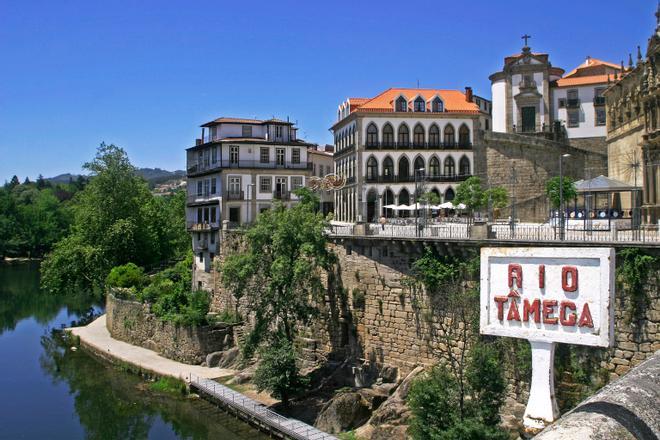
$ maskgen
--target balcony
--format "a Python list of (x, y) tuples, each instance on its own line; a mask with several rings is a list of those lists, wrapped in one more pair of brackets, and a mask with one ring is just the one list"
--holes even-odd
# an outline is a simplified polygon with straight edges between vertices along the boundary
[(472, 149), (472, 143), (468, 141), (461, 141), (457, 142), (453, 141), (447, 141), (443, 142), (435, 141), (431, 142), (404, 143), (390, 142), (382, 142), (372, 143), (365, 145), (365, 150), (377, 150), (390, 149), (399, 150), (422, 149)]
[[(422, 178), (418, 177), (418, 182), (454, 182), (463, 181), (472, 176), (469, 174), (436, 174), (434, 175), (426, 175)], [(402, 176), (384, 176), (373, 176), (365, 178), (366, 183), (414, 183), (416, 178), (412, 175)]]
[(286, 201), (290, 200), (291, 196), (290, 192), (288, 191), (277, 191), (273, 192), (273, 199), (282, 200), (282, 201)]
[(221, 166), (220, 160), (215, 162), (201, 163), (195, 163), (188, 166), (187, 171), (187, 175), (190, 177), (198, 174), (203, 173), (219, 170)]
[(207, 232), (219, 228), (219, 224), (216, 222), (198, 222), (187, 222), (186, 225), (188, 231), (195, 232)]
[(523, 78), (518, 84), (519, 89), (533, 89), (537, 88), (537, 82), (532, 79)]
[(595, 98), (594, 96), (593, 104), (596, 106), (603, 106), (606, 104), (606, 100), (604, 96), (596, 96)]
[(187, 203), (189, 204), (196, 203), (200, 203), (213, 201), (219, 199), (219, 194), (215, 193), (214, 194), (210, 193), (204, 193), (202, 194), (189, 194), (187, 197)]
[(244, 195), (244, 191), (233, 191), (229, 190), (231, 191), (225, 191), (224, 196), (225, 199), (230, 201), (233, 200), (243, 200), (245, 199)]
[(291, 169), (304, 170), (311, 169), (313, 163), (309, 162), (298, 162), (298, 163), (282, 161), (272, 161), (264, 162), (257, 160), (240, 160), (236, 161), (221, 161), (221, 168), (235, 169), (236, 168), (259, 169)]

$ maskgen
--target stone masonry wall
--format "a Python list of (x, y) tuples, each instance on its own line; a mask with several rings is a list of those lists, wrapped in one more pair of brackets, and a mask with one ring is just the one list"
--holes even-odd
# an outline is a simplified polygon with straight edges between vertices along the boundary
[(167, 358), (190, 364), (200, 364), (205, 361), (207, 353), (221, 351), (234, 346), (233, 327), (225, 324), (195, 327), (189, 326), (178, 326), (172, 323), (162, 321), (150, 311), (150, 305), (134, 301), (119, 299), (109, 293), (106, 300), (106, 325), (113, 338), (155, 351)]

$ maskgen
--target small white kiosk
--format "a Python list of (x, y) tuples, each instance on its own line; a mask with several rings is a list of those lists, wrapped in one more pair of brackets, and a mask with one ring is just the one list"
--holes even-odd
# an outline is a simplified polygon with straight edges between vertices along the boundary
[(529, 433), (536, 433), (558, 418), (559, 414), (554, 394), (553, 366), (555, 342), (604, 347), (610, 346), (613, 340), (614, 275), (615, 253), (613, 248), (537, 248), (533, 247), (501, 248), (481, 248), (481, 261), (480, 331), (484, 334), (529, 339), (532, 349), (532, 380), (529, 399), (524, 416), (524, 426)]

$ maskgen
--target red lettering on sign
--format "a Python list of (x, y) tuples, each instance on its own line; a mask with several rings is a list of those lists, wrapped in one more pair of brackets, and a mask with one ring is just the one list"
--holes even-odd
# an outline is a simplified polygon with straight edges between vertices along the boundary
[(558, 305), (556, 300), (543, 300), (543, 322), (546, 324), (557, 324), (559, 318), (553, 316), (555, 312), (554, 308)]
[(514, 287), (514, 278), (515, 280), (515, 284), (517, 288), (522, 288), (522, 269), (521, 265), (517, 264), (509, 264), (508, 269), (508, 285), (510, 288)]
[(581, 327), (585, 327), (592, 328), (594, 327), (593, 322), (588, 303), (585, 303), (583, 307), (582, 314), (581, 314), (578, 326)]
[[(575, 292), (578, 287), (578, 271), (576, 267), (572, 266), (563, 266), (562, 269), (562, 287), (564, 291), (569, 292)], [(569, 274), (570, 276), (570, 285), (569, 282)]]
[(530, 304), (528, 299), (526, 298), (523, 303), (523, 321), (528, 322), (529, 320), (529, 315), (532, 314), (534, 322), (540, 323), (540, 300), (536, 299)]
[[(560, 309), (559, 320), (562, 326), (575, 326), (577, 318), (575, 311), (577, 306), (571, 301), (562, 301), (560, 305)], [(571, 311), (567, 317), (566, 312), (569, 308)]]
[(545, 265), (541, 264), (540, 266), (539, 264), (539, 287), (540, 289), (544, 289), (545, 287)]
[(508, 297), (506, 296), (495, 296), (494, 299), (497, 304), (498, 310), (498, 320), (502, 321), (504, 319), (503, 314), (504, 314), (503, 309), (503, 307), (504, 303), (508, 301)]
[(520, 321), (520, 317), (518, 308), (517, 303), (514, 299), (513, 301), (512, 299), (507, 317), (508, 322), (509, 321), (516, 320), (516, 321)]

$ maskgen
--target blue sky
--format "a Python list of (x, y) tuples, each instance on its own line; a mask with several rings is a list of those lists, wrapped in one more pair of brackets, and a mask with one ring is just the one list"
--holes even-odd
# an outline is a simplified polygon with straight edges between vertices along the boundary
[(553, 65), (570, 70), (589, 56), (618, 63), (640, 44), (644, 47), (655, 26), (655, 1), (561, 0), (546, 3), (498, 0), (448, 1), (250, 1), (56, 1), (0, 0), (0, 182), (16, 174), (21, 178), (80, 171), (81, 164), (92, 158), (100, 141), (123, 146), (136, 166), (183, 169), (185, 148), (192, 145), (202, 123), (220, 116), (291, 118), (298, 123), (300, 135), (313, 142), (331, 142), (330, 128), (338, 105), (346, 96), (372, 96), (389, 87), (430, 87), (462, 89), (471, 85), (477, 94), (490, 98), (489, 75), (501, 68), (503, 57), (520, 51), (522, 34), (531, 33), (530, 46), (536, 51), (548, 52)]

